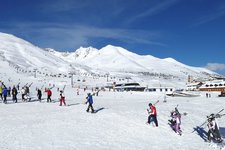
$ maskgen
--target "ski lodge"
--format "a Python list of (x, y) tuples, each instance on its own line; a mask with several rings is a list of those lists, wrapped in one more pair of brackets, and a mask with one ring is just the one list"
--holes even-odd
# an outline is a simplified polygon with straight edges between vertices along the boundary
[(212, 81), (208, 81), (200, 87), (199, 88), (200, 91), (214, 92), (215, 91), (221, 92), (222, 93), (218, 96), (220, 97), (224, 97), (225, 95), (225, 81), (223, 80), (214, 80)]
[(169, 94), (174, 92), (175, 90), (175, 88), (173, 87), (149, 87), (144, 90), (147, 92), (161, 92)]
[(121, 84), (115, 84), (114, 89), (117, 91), (122, 91), (120, 92), (125, 91), (144, 91), (146, 87), (139, 86), (141, 85), (138, 83), (123, 83)]

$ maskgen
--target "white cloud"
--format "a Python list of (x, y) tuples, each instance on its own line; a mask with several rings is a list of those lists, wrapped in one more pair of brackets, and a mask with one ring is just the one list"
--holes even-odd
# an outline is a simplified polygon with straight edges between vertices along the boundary
[(132, 17), (128, 22), (130, 23), (136, 21), (137, 19), (149, 16), (152, 16), (157, 14), (167, 9), (172, 6), (178, 2), (178, 0), (164, 0), (163, 2), (159, 2), (155, 5), (153, 6), (149, 6), (151, 7), (147, 10), (142, 12), (143, 13), (137, 14), (138, 15)]
[[(134, 30), (130, 29), (110, 28), (101, 28), (97, 27), (80, 25), (76, 24), (66, 25), (61, 24), (39, 23), (41, 24), (35, 23), (25, 23), (23, 24), (17, 24), (16, 26), (12, 27), (13, 33), (21, 33), (26, 36), (28, 41), (38, 41), (33, 44), (37, 44), (38, 46), (53, 47), (51, 48), (66, 49), (77, 48), (81, 46), (90, 46), (93, 41), (98, 38), (111, 40), (115, 40), (127, 43), (143, 44), (154, 45), (165, 46), (165, 44), (155, 41), (163, 35), (157, 31)], [(108, 44), (110, 43), (105, 43)]]
[(206, 67), (208, 69), (214, 71), (225, 71), (225, 64), (215, 63), (208, 63)]
[(209, 15), (207, 15), (199, 19), (200, 20), (196, 22), (193, 26), (197, 26), (210, 22), (222, 17), (225, 15), (225, 10), (223, 10)]

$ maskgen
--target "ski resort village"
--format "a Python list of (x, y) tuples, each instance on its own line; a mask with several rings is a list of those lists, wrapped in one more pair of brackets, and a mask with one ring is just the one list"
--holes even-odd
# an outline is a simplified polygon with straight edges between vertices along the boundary
[(223, 139), (225, 135), (224, 107), (225, 103), (225, 77), (204, 68), (192, 67), (181, 63), (172, 58), (160, 59), (150, 55), (139, 55), (131, 52), (121, 47), (109, 45), (98, 50), (92, 47), (82, 47), (73, 52), (59, 52), (53, 49), (46, 49), (40, 48), (18, 37), (4, 33), (0, 33), (0, 92), (1, 96), (0, 111), (0, 149), (21, 150), (33, 149), (38, 150), (55, 150), (92, 149), (96, 150), (103, 149), (119, 149), (124, 150), (139, 149), (175, 150), (179, 149), (190, 150), (216, 150), (225, 149)]
[(225, 150), (225, 39), (225, 0), (219, 0), (126, 0), (1, 0), (0, 7), (0, 142), (0, 150)]

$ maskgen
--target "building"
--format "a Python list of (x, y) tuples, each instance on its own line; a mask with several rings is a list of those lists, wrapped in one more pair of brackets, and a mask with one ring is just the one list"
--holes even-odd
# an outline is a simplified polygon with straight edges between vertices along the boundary
[(175, 88), (171, 87), (149, 87), (144, 90), (147, 92), (162, 92), (168, 94), (170, 94), (174, 92), (175, 90)]
[(186, 90), (189, 91), (194, 91), (199, 90), (199, 86), (200, 87), (204, 84), (201, 82), (195, 82), (193, 83), (188, 83), (186, 86)]
[(201, 86), (199, 88), (200, 91), (208, 91), (208, 92), (212, 91), (216, 91), (225, 92), (225, 81), (223, 80), (214, 80), (210, 81), (207, 81)]
[(122, 83), (120, 84), (115, 84), (115, 88), (114, 86), (115, 91), (144, 91), (146, 87), (139, 86), (141, 85), (138, 83)]

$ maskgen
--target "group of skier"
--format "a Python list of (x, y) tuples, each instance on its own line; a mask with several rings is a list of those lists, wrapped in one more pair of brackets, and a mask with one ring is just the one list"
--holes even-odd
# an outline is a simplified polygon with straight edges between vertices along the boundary
[[(6, 88), (8, 87), (3, 83), (5, 82), (0, 81), (0, 97), (4, 104), (5, 103), (6, 105), (7, 101), (7, 97), (12, 97), (12, 101), (15, 103), (19, 102), (17, 97), (18, 93), (21, 93), (21, 98), (22, 102), (24, 102), (31, 101), (30, 92), (30, 88), (33, 83), (32, 83), (29, 85), (27, 84), (23, 86), (21, 90), (19, 90), (20, 85), (19, 87), (20, 82), (16, 87), (15, 84), (11, 90), (11, 87)], [(51, 102), (51, 97), (52, 93), (50, 89), (46, 89), (45, 91), (47, 94), (47, 102)], [(42, 97), (42, 93), (41, 89), (36, 89), (37, 91), (37, 96), (39, 101), (41, 102)]]
[[(224, 114), (220, 115), (222, 114), (216, 113), (218, 114), (212, 114), (208, 116), (207, 117), (207, 121), (206, 121), (208, 129), (209, 129), (207, 133), (207, 138), (208, 142), (211, 142), (213, 140), (214, 142), (221, 143), (223, 140), (219, 131), (219, 126), (216, 120), (216, 118), (219, 118), (223, 116)], [(170, 125), (174, 132), (178, 134), (178, 135), (182, 135), (181, 124), (181, 116), (180, 112), (179, 112), (177, 107), (175, 107), (175, 110), (171, 111), (170, 117), (171, 117), (168, 124)], [(149, 115), (147, 120), (147, 124), (153, 124), (153, 126), (158, 127), (157, 114), (157, 113), (156, 109), (155, 104), (159, 102), (157, 101), (154, 105), (151, 103), (149, 103), (149, 108), (151, 109), (147, 109), (147, 111)], [(225, 109), (223, 109), (219, 112), (221, 112)], [(186, 115), (186, 113), (183, 114)]]
[[(18, 93), (21, 93), (21, 98), (23, 103), (24, 102), (31, 101), (30, 92), (30, 87), (32, 84), (23, 86), (21, 90), (19, 90), (19, 83), (16, 87), (15, 84), (12, 89), (8, 88), (3, 84), (5, 83), (0, 81), (0, 97), (2, 101), (3, 99), (3, 103), (7, 104), (7, 97), (11, 97), (12, 94), (12, 100), (15, 103), (17, 103), (17, 97)], [(92, 94), (90, 93), (87, 94), (85, 105), (86, 104), (88, 104), (88, 107), (86, 111), (89, 112), (89, 109), (91, 109), (91, 112), (94, 113), (93, 102)], [(59, 106), (62, 106), (63, 103), (65, 107), (66, 106), (64, 90), (65, 89), (65, 85), (62, 91), (58, 89), (59, 93), (59, 102), (60, 102)], [(51, 88), (45, 88), (44, 92), (46, 92), (47, 96), (47, 103), (52, 102), (51, 95), (52, 97), (52, 92)], [(36, 88), (37, 93), (37, 97), (40, 103), (42, 100), (42, 88)], [(10, 89), (10, 91), (8, 90)], [(11, 94), (9, 94), (10, 92)]]
[[(218, 114), (216, 115), (212, 114), (208, 116), (207, 117), (207, 126), (209, 130), (208, 129), (207, 138), (210, 143), (212, 140), (218, 142), (222, 142), (222, 139), (219, 131), (219, 127), (216, 118), (218, 118), (222, 116)], [(14, 85), (12, 89), (6, 87), (3, 82), (0, 82), (0, 98), (4, 101), (2, 102), (7, 103), (7, 97), (12, 95), (12, 99), (14, 103), (17, 103), (17, 95), (19, 90), (18, 87), (20, 86), (15, 87)], [(171, 119), (169, 120), (169, 124), (173, 130), (173, 131), (179, 135), (182, 135), (181, 124), (181, 115), (176, 106), (175, 108), (170, 114)], [(149, 109), (147, 109), (147, 111), (149, 115), (147, 120), (147, 124), (153, 124), (153, 126), (158, 127), (157, 112), (156, 107), (155, 105), (159, 102), (158, 100), (155, 104), (149, 103)], [(33, 84), (29, 85), (26, 85), (22, 88), (20, 92), (22, 96), (22, 101), (26, 102), (27, 100), (30, 101), (29, 91), (29, 87)], [(86, 110), (88, 113), (91, 108), (91, 113), (95, 113), (95, 111), (93, 107), (93, 98), (91, 93), (87, 93), (86, 102), (84, 103), (89, 105), (88, 106)], [(62, 105), (66, 106), (65, 98), (64, 89), (59, 91), (59, 102), (60, 102), (59, 106), (63, 106)], [(52, 92), (50, 88), (47, 88), (44, 90), (47, 94), (47, 102), (52, 102), (51, 95), (52, 97)], [(42, 88), (37, 88), (37, 97), (40, 102), (41, 102), (42, 98)]]

